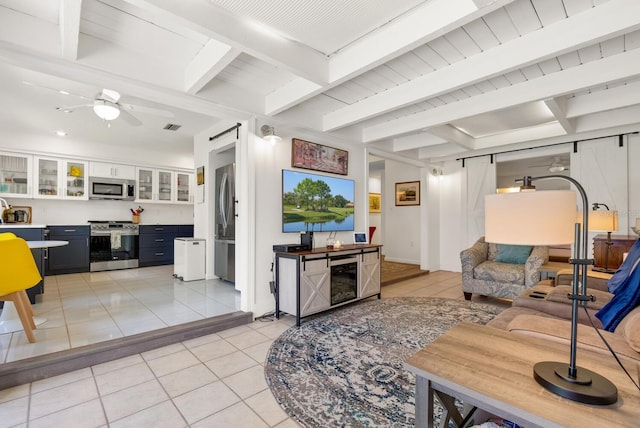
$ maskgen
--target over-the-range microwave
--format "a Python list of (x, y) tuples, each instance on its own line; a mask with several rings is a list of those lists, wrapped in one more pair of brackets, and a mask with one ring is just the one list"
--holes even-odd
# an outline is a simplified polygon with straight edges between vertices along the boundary
[(135, 200), (135, 181), (133, 180), (109, 178), (91, 177), (89, 179), (89, 199), (96, 199), (119, 200)]

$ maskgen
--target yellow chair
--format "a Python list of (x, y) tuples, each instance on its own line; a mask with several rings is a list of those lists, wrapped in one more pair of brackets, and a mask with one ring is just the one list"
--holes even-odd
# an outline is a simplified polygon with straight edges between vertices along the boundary
[(33, 331), (36, 327), (33, 318), (33, 311), (25, 290), (34, 286), (42, 279), (37, 267), (31, 251), (24, 239), (16, 237), (13, 233), (0, 233), (0, 301), (13, 302), (30, 344), (36, 341)]

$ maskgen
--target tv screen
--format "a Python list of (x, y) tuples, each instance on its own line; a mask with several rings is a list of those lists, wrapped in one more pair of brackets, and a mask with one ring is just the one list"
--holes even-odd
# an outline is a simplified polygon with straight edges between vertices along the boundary
[(353, 180), (346, 179), (288, 170), (282, 170), (282, 208), (283, 232), (321, 232), (354, 231), (354, 201), (355, 185)]

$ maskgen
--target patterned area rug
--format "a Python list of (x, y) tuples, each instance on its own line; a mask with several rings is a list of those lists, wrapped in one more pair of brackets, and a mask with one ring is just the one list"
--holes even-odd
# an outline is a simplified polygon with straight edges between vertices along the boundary
[[(288, 414), (305, 427), (413, 427), (415, 412), (415, 377), (403, 368), (403, 361), (461, 321), (485, 324), (503, 310), (490, 305), (460, 300), (410, 297), (366, 301), (340, 308), (303, 322), (301, 326), (288, 329), (271, 346), (265, 367), (266, 380), (276, 399)], [(436, 412), (438, 420), (442, 410)]]

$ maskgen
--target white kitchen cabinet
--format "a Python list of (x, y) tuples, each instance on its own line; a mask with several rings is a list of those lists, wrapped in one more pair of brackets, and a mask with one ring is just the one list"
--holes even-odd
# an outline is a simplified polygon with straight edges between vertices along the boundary
[(33, 190), (32, 182), (33, 178), (32, 170), (33, 166), (33, 156), (31, 155), (4, 152), (0, 152), (0, 196), (4, 198), (13, 197), (31, 197)]
[(88, 200), (88, 187), (87, 170), (88, 162), (84, 161), (42, 157), (35, 156), (34, 159), (34, 183), (36, 183), (36, 187), (33, 198)]
[(169, 170), (162, 170), (160, 169), (137, 167), (137, 202), (144, 202), (171, 203), (174, 201), (175, 188), (174, 185), (174, 172)]
[(175, 189), (176, 189), (175, 200), (176, 203), (183, 203), (190, 204), (194, 203), (194, 191), (195, 179), (193, 173), (175, 172), (175, 178), (176, 182)]
[(136, 180), (136, 167), (131, 165), (126, 165), (98, 162), (90, 162), (90, 177), (111, 178), (117, 178), (131, 180)]

